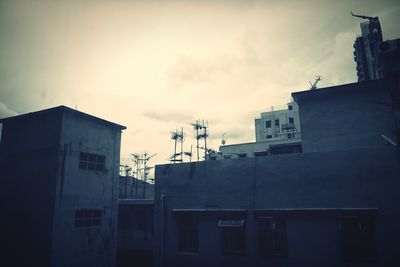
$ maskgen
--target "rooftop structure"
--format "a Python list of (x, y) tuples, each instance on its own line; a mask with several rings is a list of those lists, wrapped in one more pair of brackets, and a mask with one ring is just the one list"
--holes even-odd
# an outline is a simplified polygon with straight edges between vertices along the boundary
[(0, 120), (3, 125), (0, 146), (0, 172), (2, 184), (0, 191), (3, 200), (8, 203), (3, 210), (4, 221), (2, 237), (6, 244), (3, 259), (16, 266), (115, 266), (117, 241), (116, 234), (120, 146), (121, 132), (125, 127), (64, 106), (57, 107), (3, 119)]

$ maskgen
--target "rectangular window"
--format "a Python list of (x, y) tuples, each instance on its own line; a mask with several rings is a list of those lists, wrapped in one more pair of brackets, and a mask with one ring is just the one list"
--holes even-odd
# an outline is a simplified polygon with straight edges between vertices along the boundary
[(279, 119), (275, 119), (275, 126), (279, 127), (280, 123)]
[(247, 153), (239, 153), (238, 156), (240, 158), (246, 158), (247, 157)]
[(218, 226), (220, 227), (221, 233), (221, 241), (222, 239), (221, 247), (221, 251), (223, 255), (246, 255), (246, 238), (245, 233), (244, 218), (224, 218), (219, 220)]
[(266, 124), (266, 128), (271, 128), (271, 120), (269, 120), (265, 122)]
[(269, 257), (283, 258), (287, 258), (288, 252), (287, 238), (285, 221), (283, 217), (257, 217), (258, 225), (258, 230), (260, 256), (261, 255)]
[(294, 118), (293, 117), (289, 117), (289, 122), (290, 124), (294, 124)]
[(267, 135), (266, 137), (267, 139), (271, 139), (272, 137), (272, 135)]
[(102, 212), (104, 212), (100, 209), (77, 209), (75, 213), (75, 227), (88, 227), (101, 225), (102, 219)]
[(353, 216), (348, 216), (340, 218), (340, 227), (342, 242), (342, 247), (343, 255), (345, 262), (354, 263), (371, 263), (376, 262), (375, 234), (373, 221), (372, 218), (365, 218)]
[(291, 106), (290, 104), (288, 107), (289, 110), (292, 110), (293, 108), (292, 104)]
[(197, 216), (193, 215), (180, 215), (177, 219), (178, 244), (178, 252), (198, 252), (199, 248), (198, 241), (198, 220)]
[(79, 164), (79, 168), (84, 169), (99, 171), (104, 171), (105, 169), (105, 157), (104, 155), (100, 155), (82, 152), (80, 153)]

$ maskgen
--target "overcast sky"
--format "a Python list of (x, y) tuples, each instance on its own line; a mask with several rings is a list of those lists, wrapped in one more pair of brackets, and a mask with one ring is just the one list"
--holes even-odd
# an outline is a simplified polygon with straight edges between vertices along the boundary
[(400, 38), (400, 2), (379, 0), (313, 1), (122, 1), (38, 1), (0, 0), (0, 117), (20, 114), (60, 105), (64, 105), (127, 126), (122, 136), (121, 156), (123, 163), (128, 163), (130, 153), (158, 153), (151, 163), (165, 163), (173, 151), (170, 131), (183, 127), (186, 132), (185, 150), (190, 150), (194, 134), (189, 124), (197, 119), (208, 120), (210, 133), (209, 144), (217, 150), (224, 132), (228, 144), (254, 141), (254, 118), (271, 106), (281, 106), (289, 102), (291, 92), (306, 90), (317, 74), (324, 78), (318, 86), (323, 87), (356, 81), (355, 63), (353, 59), (353, 41), (360, 33), (359, 20), (350, 16), (350, 11), (357, 13), (379, 17), (385, 39)]

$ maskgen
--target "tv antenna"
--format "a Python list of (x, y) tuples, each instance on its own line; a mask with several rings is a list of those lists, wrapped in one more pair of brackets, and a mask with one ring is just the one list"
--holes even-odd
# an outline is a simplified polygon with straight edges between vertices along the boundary
[(310, 90), (314, 90), (318, 88), (317, 87), (318, 81), (319, 83), (322, 79), (322, 77), (318, 75), (313, 83), (312, 84), (309, 80), (309, 82), (311, 86)]
[(358, 15), (354, 14), (351, 10), (351, 14), (354, 18), (355, 17), (363, 19), (367, 19), (372, 22), (376, 22), (380, 19), (378, 17), (374, 17), (361, 15)]
[[(182, 127), (180, 131), (176, 130), (175, 131), (171, 133), (171, 139), (174, 140), (174, 153), (171, 157), (170, 161), (171, 161), (174, 163), (178, 162), (176, 161), (182, 162), (183, 160), (183, 144), (185, 136)], [(181, 147), (180, 152), (177, 153), (177, 143), (179, 142), (181, 143)], [(180, 156), (180, 159), (177, 159), (177, 156)]]
[(200, 121), (201, 120), (196, 120), (196, 122), (191, 124), (196, 132), (195, 138), (196, 137), (197, 144), (196, 149), (197, 147), (197, 161), (199, 161), (199, 148), (200, 150), (199, 141), (200, 139), (204, 139), (204, 158), (206, 158), (207, 152), (207, 139), (208, 135), (207, 131), (208, 125), (208, 121), (204, 122), (204, 120)]

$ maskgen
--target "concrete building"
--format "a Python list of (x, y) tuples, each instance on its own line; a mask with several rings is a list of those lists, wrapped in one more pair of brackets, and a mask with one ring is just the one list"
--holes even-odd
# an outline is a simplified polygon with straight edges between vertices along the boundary
[(0, 155), (1, 195), (4, 203), (2, 221), (3, 261), (2, 266), (115, 266), (117, 245), (117, 208), (121, 130), (126, 127), (62, 106), (0, 120), (3, 125), (0, 147)]
[(119, 199), (154, 199), (154, 184), (149, 183), (139, 179), (137, 179), (131, 176), (124, 176), (120, 175), (119, 180)]
[(360, 24), (362, 35), (357, 37), (354, 46), (354, 59), (356, 62), (356, 66), (358, 81), (363, 81), (379, 79), (381, 78), (399, 75), (400, 71), (400, 39), (398, 39), (383, 41), (381, 26), (378, 17), (372, 17), (353, 15), (369, 21), (365, 21)]
[(399, 78), (364, 82), (294, 93), (293, 98), (299, 104), (303, 149), (304, 153), (214, 161), (162, 165), (156, 166), (156, 181), (154, 215), (154, 249), (156, 266), (385, 266), (399, 266), (398, 249), (400, 214), (398, 191), (400, 187), (400, 161), (398, 143), (400, 138), (395, 134), (400, 127), (398, 97), (400, 93)]
[(301, 131), (299, 117), (299, 110), (298, 106), (296, 102), (292, 101), (293, 102), (288, 103), (286, 108), (276, 110), (275, 111), (273, 107), (272, 110), (268, 112), (263, 112), (260, 117), (255, 119), (255, 132), (256, 142), (267, 141), (285, 140), (292, 139), (301, 139), (300, 135)]
[(210, 154), (209, 159), (225, 159), (247, 157), (264, 156), (272, 154), (301, 153), (302, 149), (301, 144), (301, 129), (299, 115), (299, 109), (296, 102), (293, 101), (287, 104), (287, 107), (274, 110), (273, 106), (270, 111), (261, 113), (260, 117), (255, 119), (255, 135), (256, 141), (252, 142), (226, 145), (221, 145), (219, 148), (219, 153)]
[(374, 17), (360, 16), (354, 15), (358, 17), (369, 20), (363, 22), (360, 24), (362, 35), (356, 38), (354, 45), (354, 60), (356, 61), (357, 67), (356, 66), (357, 71), (358, 81), (371, 80), (382, 78), (378, 70), (378, 44), (383, 41), (382, 32), (380, 24), (378, 17)]

